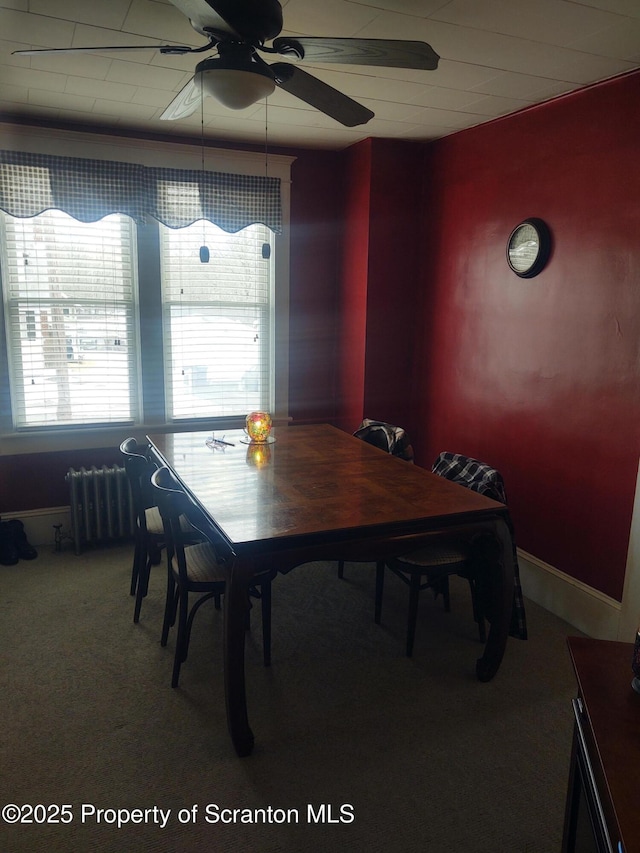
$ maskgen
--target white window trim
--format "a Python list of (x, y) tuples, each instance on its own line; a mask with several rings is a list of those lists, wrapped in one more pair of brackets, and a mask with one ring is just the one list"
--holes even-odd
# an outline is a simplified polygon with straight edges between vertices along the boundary
[[(273, 415), (275, 421), (288, 421), (289, 351), (290, 193), (290, 170), (295, 157), (269, 154), (265, 161), (265, 153), (242, 152), (205, 146), (205, 169), (236, 174), (264, 174), (268, 169), (268, 176), (281, 178), (282, 233), (274, 236), (276, 298), (273, 307), (273, 333), (275, 384), (274, 390), (275, 404)], [(25, 127), (0, 122), (0, 148), (18, 151), (140, 163), (146, 166), (169, 167), (181, 169), (202, 169), (202, 150), (200, 145), (124, 138), (105, 134), (92, 134), (73, 131)], [(66, 450), (114, 446), (129, 434), (143, 435), (150, 429), (156, 431), (165, 424), (148, 422), (132, 428), (115, 427), (95, 428), (85, 427), (0, 434), (0, 455)], [(191, 425), (187, 421), (180, 424), (180, 430), (207, 428), (199, 420)], [(0, 330), (0, 345), (5, 353), (4, 330)], [(167, 429), (176, 429), (167, 423)]]

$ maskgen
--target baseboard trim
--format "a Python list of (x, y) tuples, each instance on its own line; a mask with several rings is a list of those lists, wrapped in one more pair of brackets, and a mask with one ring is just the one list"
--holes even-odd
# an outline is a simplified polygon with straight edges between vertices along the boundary
[(23, 522), (28, 541), (33, 545), (37, 547), (55, 546), (55, 530), (54, 525), (61, 525), (60, 531), (63, 536), (68, 537), (70, 529), (70, 506), (62, 506), (6, 513), (2, 513), (2, 520), (7, 521), (13, 519), (19, 519)]
[(616, 600), (609, 597), (526, 552), (518, 548), (518, 559), (522, 588), (525, 596), (570, 624), (589, 637), (600, 639), (617, 640), (618, 636), (622, 605)]

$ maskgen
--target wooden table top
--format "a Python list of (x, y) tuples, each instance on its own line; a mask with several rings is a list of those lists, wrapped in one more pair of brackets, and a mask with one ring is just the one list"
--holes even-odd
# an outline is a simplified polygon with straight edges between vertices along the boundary
[(154, 434), (147, 437), (237, 550), (251, 543), (286, 540), (292, 537), (309, 537), (330, 532), (345, 535), (351, 530), (381, 527), (398, 535), (484, 517), (503, 510), (502, 505), (378, 449), (330, 425), (279, 426), (272, 430), (273, 444), (259, 446), (243, 443), (243, 430), (226, 431), (224, 439), (234, 445), (212, 449), (205, 443), (212, 431)]

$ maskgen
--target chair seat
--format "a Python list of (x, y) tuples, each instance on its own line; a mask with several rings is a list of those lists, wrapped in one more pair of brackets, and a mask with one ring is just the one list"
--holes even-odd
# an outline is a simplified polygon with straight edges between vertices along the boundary
[[(470, 584), (474, 619), (478, 623), (479, 637), (482, 642), (486, 641), (484, 620), (492, 605), (483, 601), (483, 545), (478, 536), (471, 540), (458, 537), (449, 530), (449, 534), (435, 534), (432, 540), (419, 549), (396, 558), (378, 562), (376, 572), (376, 591), (375, 622), (380, 624), (385, 565), (410, 588), (409, 611), (407, 626), (406, 655), (412, 656), (417, 615), (419, 592), (430, 588), (436, 596), (443, 595), (445, 611), (450, 611), (449, 576), (455, 574), (465, 577)], [(433, 473), (506, 505), (503, 477), (499, 472), (487, 464), (463, 455), (443, 452), (438, 457), (432, 469)], [(514, 565), (517, 565), (514, 545)]]
[[(194, 583), (206, 583), (219, 582), (223, 585), (227, 579), (222, 567), (218, 564), (216, 550), (207, 542), (187, 546), (184, 550), (188, 580)], [(174, 555), (172, 562), (172, 567), (176, 573), (180, 572), (176, 556)]]
[(147, 530), (149, 534), (157, 536), (164, 537), (164, 529), (162, 519), (159, 510), (156, 505), (145, 510), (145, 515)]
[[(173, 472), (169, 468), (163, 467), (153, 473), (150, 480), (164, 524), (168, 556), (167, 590), (161, 644), (166, 647), (170, 628), (177, 622), (177, 632), (171, 687), (178, 687), (181, 666), (187, 659), (192, 623), (197, 612), (203, 603), (213, 598), (215, 605), (219, 611), (231, 569), (236, 556), (217, 529), (210, 525), (200, 507), (185, 493)], [(266, 571), (253, 577), (249, 595), (258, 595), (255, 586), (260, 586), (264, 665), (269, 667), (271, 659), (271, 582), (276, 571)], [(250, 627), (249, 611), (251, 606), (247, 595), (246, 608), (246, 628)], [(188, 593), (197, 593), (197, 600), (190, 606)]]
[[(164, 538), (164, 529), (161, 515), (158, 506), (153, 506), (145, 509), (145, 515), (147, 530), (148, 534), (159, 536)], [(196, 529), (192, 526), (186, 517), (181, 516), (180, 521), (181, 529), (187, 533), (196, 533)]]
[(412, 567), (421, 566), (425, 568), (465, 563), (469, 557), (469, 550), (460, 543), (443, 543), (416, 550), (390, 561), (400, 568), (402, 563)]

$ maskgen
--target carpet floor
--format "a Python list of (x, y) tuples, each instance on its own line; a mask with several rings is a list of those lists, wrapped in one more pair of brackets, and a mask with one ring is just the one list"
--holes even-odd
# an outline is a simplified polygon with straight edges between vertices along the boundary
[(373, 624), (374, 566), (346, 563), (344, 581), (337, 578), (336, 564), (314, 562), (274, 581), (272, 667), (263, 668), (259, 607), (254, 607), (246, 654), (249, 718), (257, 741), (252, 756), (236, 757), (226, 729), (221, 659), (222, 615), (208, 602), (196, 616), (190, 652), (177, 690), (170, 687), (174, 636), (166, 649), (159, 645), (165, 583), (164, 566), (155, 567), (139, 625), (132, 623), (133, 600), (128, 594), (132, 545), (121, 545), (77, 554), (43, 549), (37, 560), (0, 568), (3, 591), (0, 607), (2, 724), (0, 728), (0, 805), (17, 804), (20, 821), (9, 808), (0, 824), (0, 850), (10, 853), (104, 851), (307, 853), (333, 850), (411, 853), (556, 853), (560, 848), (572, 733), (571, 699), (576, 690), (565, 639), (578, 631), (527, 600), (528, 641), (510, 639), (501, 669), (489, 684), (476, 681), (475, 662), (481, 651), (466, 582), (452, 578), (452, 613), (444, 613), (441, 601), (422, 594), (414, 657), (403, 657), (408, 590), (394, 578), (387, 578), (382, 626)]

